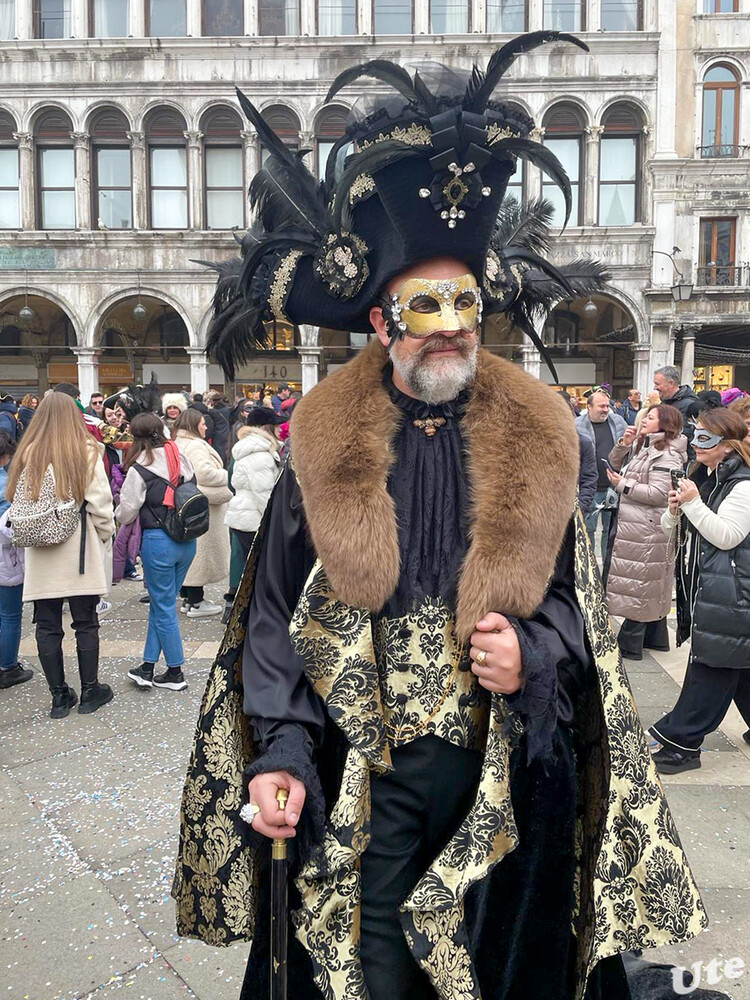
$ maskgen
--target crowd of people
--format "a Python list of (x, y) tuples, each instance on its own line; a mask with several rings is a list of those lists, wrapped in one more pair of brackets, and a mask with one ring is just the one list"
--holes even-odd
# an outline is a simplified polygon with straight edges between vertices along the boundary
[[(106, 597), (121, 580), (145, 581), (141, 601), (150, 606), (142, 662), (127, 673), (139, 687), (184, 690), (187, 686), (178, 613), (192, 619), (220, 615), (226, 623), (244, 564), (280, 466), (292, 410), (300, 396), (282, 382), (274, 395), (257, 393), (231, 402), (217, 392), (159, 394), (157, 385), (132, 386), (110, 396), (95, 391), (84, 408), (77, 385), (61, 383), (40, 398), (25, 395), (20, 405), (8, 395), (0, 399), (0, 687), (9, 688), (31, 680), (34, 671), (19, 657), (23, 604), (32, 604), (38, 658), (52, 697), (51, 718), (65, 718), (75, 704), (83, 715), (97, 710), (115, 697), (110, 686), (99, 681), (99, 617), (112, 608)], [(66, 678), (63, 650), (63, 604), (68, 601), (76, 644), (81, 699)], [(208, 602), (204, 588), (227, 578), (231, 581), (223, 605)], [(165, 670), (155, 670), (163, 656)], [(192, 496), (183, 493), (192, 484)]]
[(679, 370), (667, 365), (654, 372), (654, 394), (645, 405), (634, 388), (618, 408), (607, 385), (593, 386), (575, 423), (581, 439), (590, 447), (582, 458), (579, 497), (592, 546), (600, 525), (602, 569), (610, 615), (623, 619), (617, 639), (624, 660), (642, 660), (644, 650), (669, 651), (667, 622), (676, 578), (677, 644), (692, 639), (686, 679), (674, 709), (651, 727), (653, 757), (662, 773), (676, 773), (700, 767), (701, 746), (707, 734), (719, 727), (733, 699), (748, 727), (750, 727), (750, 397), (738, 390), (696, 392), (681, 383)]
[[(62, 603), (69, 602), (76, 643), (82, 713), (95, 711), (114, 697), (110, 686), (99, 681), (99, 616), (112, 607), (104, 598), (120, 580), (145, 581), (141, 601), (150, 607), (142, 662), (128, 673), (138, 687), (187, 688), (178, 613), (192, 619), (220, 615), (226, 624), (248, 554), (284, 458), (290, 414), (299, 396), (283, 383), (274, 395), (257, 392), (231, 403), (219, 393), (157, 392), (154, 387), (132, 387), (108, 397), (95, 391), (84, 409), (75, 385), (62, 383), (44, 395), (0, 399), (0, 688), (30, 681), (34, 671), (19, 656), (23, 602), (33, 603), (38, 657), (52, 696), (51, 717), (62, 718), (79, 699), (66, 680), (63, 658)], [(719, 725), (733, 699), (750, 728), (750, 630), (750, 440), (750, 397), (738, 390), (697, 393), (680, 382), (678, 370), (668, 365), (654, 372), (654, 390), (645, 403), (634, 387), (618, 405), (606, 384), (593, 387), (581, 401), (568, 396), (580, 443), (579, 501), (593, 547), (599, 530), (601, 563), (610, 614), (622, 620), (617, 640), (624, 660), (641, 660), (645, 650), (669, 651), (667, 620), (677, 580), (678, 644), (691, 637), (692, 649), (685, 683), (675, 709), (651, 727), (656, 762), (665, 773), (699, 767), (702, 739)], [(166, 525), (180, 483), (193, 483), (207, 502), (206, 526), (200, 535), (176, 541)], [(60, 517), (72, 510), (75, 522), (62, 542), (34, 536), (18, 545), (18, 524), (43, 510)], [(230, 578), (223, 605), (207, 600), (205, 587)], [(166, 669), (155, 672), (162, 655)]]

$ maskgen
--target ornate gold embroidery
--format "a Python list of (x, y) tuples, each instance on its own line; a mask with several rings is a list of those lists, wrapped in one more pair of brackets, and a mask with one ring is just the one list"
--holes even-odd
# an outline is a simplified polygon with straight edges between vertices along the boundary
[(396, 140), (414, 146), (428, 146), (432, 145), (432, 131), (426, 126), (413, 123), (406, 128), (398, 126), (388, 133), (380, 133), (375, 139), (361, 143), (361, 149), (367, 148), (373, 144), (390, 140)]
[(363, 173), (358, 176), (351, 185), (349, 192), (349, 201), (351, 205), (363, 200), (370, 194), (376, 191), (376, 186), (373, 177), (367, 173)]
[(301, 250), (292, 250), (281, 260), (276, 269), (271, 285), (269, 297), (269, 306), (277, 321), (284, 322), (290, 322), (284, 313), (285, 299), (290, 282), (298, 261), (302, 254)]
[(503, 127), (496, 123), (486, 126), (487, 140), (487, 145), (491, 145), (496, 142), (506, 138), (518, 138), (521, 134), (507, 127)]

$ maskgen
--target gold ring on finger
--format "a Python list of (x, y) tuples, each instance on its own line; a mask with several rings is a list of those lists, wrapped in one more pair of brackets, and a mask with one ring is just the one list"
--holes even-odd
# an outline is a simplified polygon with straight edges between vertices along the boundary
[(477, 665), (482, 666), (484, 665), (486, 660), (487, 654), (485, 650), (480, 650), (475, 657), (475, 661)]

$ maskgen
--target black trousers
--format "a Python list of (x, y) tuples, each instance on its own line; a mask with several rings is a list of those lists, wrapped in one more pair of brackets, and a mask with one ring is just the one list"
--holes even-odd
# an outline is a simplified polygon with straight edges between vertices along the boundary
[(624, 655), (631, 654), (636, 657), (641, 657), (644, 648), (667, 651), (670, 647), (666, 617), (652, 622), (639, 622), (627, 619), (623, 621), (618, 637), (618, 644)]
[(191, 605), (196, 606), (203, 602), (204, 598), (204, 587), (184, 586), (180, 589), (180, 597), (188, 601)]
[(746, 724), (750, 728), (750, 670), (710, 667), (695, 660), (691, 656), (682, 689), (677, 702), (671, 711), (651, 727), (650, 732), (662, 743), (680, 750), (698, 752), (706, 735), (716, 730), (723, 720), (732, 701), (736, 704)]
[[(36, 627), (36, 640), (39, 658), (51, 691), (64, 684), (64, 670), (62, 646), (64, 634), (62, 623), (63, 598), (38, 600), (34, 602), (34, 620)], [(99, 622), (96, 610), (99, 599), (97, 595), (74, 596), (68, 599), (75, 636), (80, 677), (82, 684), (96, 683), (98, 672), (99, 648)]]

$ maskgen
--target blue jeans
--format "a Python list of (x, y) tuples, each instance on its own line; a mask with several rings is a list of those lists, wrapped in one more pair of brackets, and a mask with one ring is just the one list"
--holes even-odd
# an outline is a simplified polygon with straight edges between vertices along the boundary
[(17, 666), (21, 632), (23, 583), (15, 586), (0, 586), (0, 669), (11, 669)]
[(608, 509), (599, 511), (595, 509), (603, 502), (608, 490), (597, 490), (594, 496), (591, 509), (585, 516), (585, 522), (591, 544), (593, 551), (595, 543), (595, 532), (598, 519), (601, 515), (602, 527), (601, 552), (603, 563), (606, 559), (607, 544), (612, 514), (612, 510)]
[(161, 529), (145, 529), (142, 536), (141, 554), (146, 585), (150, 596), (148, 628), (143, 657), (145, 662), (156, 663), (162, 650), (168, 667), (178, 668), (183, 664), (184, 659), (175, 601), (196, 551), (196, 539), (181, 543), (174, 541)]

